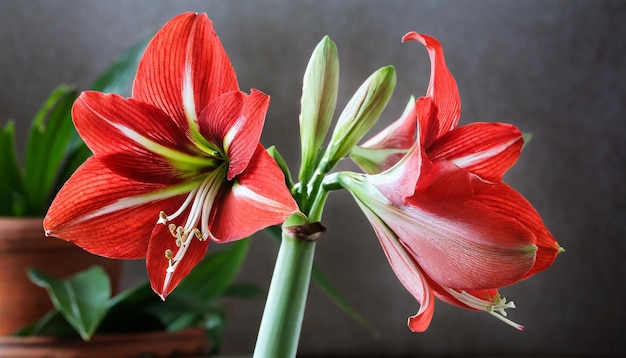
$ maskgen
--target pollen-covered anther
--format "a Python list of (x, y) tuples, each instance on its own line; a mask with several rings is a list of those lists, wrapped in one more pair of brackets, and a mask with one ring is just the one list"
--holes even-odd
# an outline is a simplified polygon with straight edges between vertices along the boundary
[(505, 297), (502, 296), (498, 294), (492, 299), (490, 304), (487, 308), (488, 311), (494, 311), (500, 314), (505, 317), (507, 316), (507, 311), (506, 313), (505, 309), (510, 308), (516, 308), (514, 302), (512, 301), (507, 302)]
[(157, 224), (166, 224), (168, 220), (168, 216), (167, 215), (164, 211), (160, 211), (159, 216), (159, 220), (158, 218)]
[(196, 238), (197, 238), (201, 241), (206, 241), (207, 239), (198, 228), (195, 228), (193, 231)]
[(173, 251), (170, 249), (166, 249), (165, 252), (165, 256), (167, 260), (172, 260), (174, 256)]

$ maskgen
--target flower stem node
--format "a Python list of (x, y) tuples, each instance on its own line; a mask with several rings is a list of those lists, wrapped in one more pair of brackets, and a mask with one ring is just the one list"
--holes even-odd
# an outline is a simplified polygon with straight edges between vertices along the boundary
[(322, 233), (326, 232), (327, 228), (319, 222), (313, 222), (300, 225), (284, 227), (283, 229), (286, 233), (295, 238), (307, 241), (316, 241)]

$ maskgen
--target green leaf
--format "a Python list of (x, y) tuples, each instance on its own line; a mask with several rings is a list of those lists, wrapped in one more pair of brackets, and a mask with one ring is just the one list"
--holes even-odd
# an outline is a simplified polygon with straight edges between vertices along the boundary
[(78, 135), (76, 137), (79, 142), (73, 150), (69, 150), (68, 153), (60, 167), (56, 182), (53, 189), (54, 194), (58, 192), (64, 184), (82, 163), (92, 155), (91, 151), (82, 141)]
[(2, 175), (0, 175), (0, 216), (14, 216), (15, 214), (13, 210), (15, 193), (22, 191), (21, 184), (21, 171), (18, 162), (15, 144), (15, 129), (13, 121), (9, 121), (4, 128), (0, 129), (0, 168), (2, 168)]
[(257, 296), (263, 292), (261, 288), (256, 285), (247, 283), (241, 283), (237, 284), (234, 284), (228, 287), (226, 291), (222, 294), (226, 297), (248, 299), (246, 298), (251, 298)]
[(90, 87), (91, 89), (107, 93), (115, 93), (127, 97), (131, 95), (132, 85), (138, 64), (148, 42), (149, 38), (145, 38), (126, 50), (118, 57), (115, 60), (108, 69), (104, 72), (94, 81)]
[[(152, 289), (149, 281), (145, 281), (137, 285), (129, 288), (121, 292), (114, 297), (109, 301), (109, 305), (110, 309), (114, 309), (116, 306), (124, 304), (143, 304), (148, 301), (158, 298)], [(157, 301), (162, 301), (159, 297)]]
[(225, 311), (221, 308), (217, 308), (205, 321), (204, 327), (206, 330), (207, 335), (212, 344), (210, 355), (219, 355), (221, 348), (222, 344), (222, 340), (227, 322), (227, 316)]
[(44, 336), (67, 337), (78, 337), (78, 333), (76, 331), (61, 314), (57, 309), (53, 309), (38, 321), (17, 331), (14, 335), (17, 336)]
[(317, 287), (338, 307), (355, 321), (364, 327), (370, 330), (374, 336), (378, 336), (378, 333), (373, 326), (348, 303), (341, 295), (337, 289), (332, 283), (329, 278), (318, 266), (314, 264), (312, 270), (312, 277)]
[(213, 299), (223, 294), (230, 285), (238, 272), (248, 251), (249, 245), (249, 240), (245, 239), (231, 243), (227, 249), (210, 253), (205, 259), (201, 261), (179, 285), (172, 293), (170, 297), (184, 296), (185, 298), (199, 302), (209, 302)]
[(76, 330), (84, 340), (89, 340), (104, 317), (108, 309), (108, 303), (111, 293), (110, 280), (102, 268), (94, 265), (90, 269), (81, 272), (68, 279), (55, 278), (35, 269), (31, 269), (28, 274), (31, 281), (37, 285), (46, 288), (55, 307)]
[(137, 332), (158, 331), (166, 328), (161, 319), (151, 311), (150, 307), (165, 304), (153, 291), (148, 281), (125, 290), (109, 300), (109, 309), (97, 331), (99, 333), (118, 333)]
[[(110, 305), (110, 313), (107, 317), (106, 325), (111, 326), (116, 322), (123, 322), (129, 316), (133, 317), (139, 314), (145, 316), (144, 320), (157, 318), (163, 328), (173, 331), (201, 324), (211, 317), (215, 309), (215, 299), (224, 296), (227, 292), (240, 268), (247, 253), (249, 245), (248, 240), (240, 240), (231, 244), (226, 249), (208, 254), (191, 272), (168, 297), (165, 303), (153, 292), (148, 282), (125, 291), (112, 299)], [(250, 287), (236, 289), (240, 295), (250, 294), (252, 290)]]
[(66, 154), (66, 148), (75, 131), (71, 118), (71, 108), (77, 94), (73, 88), (63, 85), (56, 88), (35, 117), (28, 136), (24, 169), (24, 187), (30, 215), (44, 215), (51, 199), (51, 192), (57, 178), (57, 174)]

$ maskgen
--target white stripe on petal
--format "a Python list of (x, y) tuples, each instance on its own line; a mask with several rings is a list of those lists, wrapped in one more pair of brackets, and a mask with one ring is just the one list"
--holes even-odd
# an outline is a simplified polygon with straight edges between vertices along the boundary
[(104, 116), (92, 107), (84, 100), (84, 105), (95, 115), (103, 121), (109, 124), (123, 134), (127, 138), (150, 151), (166, 158), (175, 159), (181, 162), (200, 165), (207, 165), (207, 159), (205, 158), (193, 156), (186, 154), (162, 145), (144, 136), (135, 130), (112, 120)]
[(519, 140), (519, 138), (514, 138), (514, 139), (499, 145), (480, 152), (474, 153), (461, 157), (450, 159), (454, 164), (462, 168), (466, 168), (476, 163), (484, 161), (488, 159), (496, 156), (505, 151), (506, 149)]
[(77, 219), (77, 222), (81, 222), (122, 210), (141, 205), (160, 200), (169, 198), (186, 193), (192, 190), (196, 183), (190, 182), (191, 183), (186, 183), (177, 187), (172, 187), (167, 190), (159, 191), (147, 194), (139, 195), (131, 197), (121, 198), (114, 202)]
[(237, 120), (231, 127), (225, 135), (224, 137), (223, 144), (224, 149), (227, 151), (232, 141), (246, 123), (246, 118), (242, 114)]
[(271, 199), (267, 197), (261, 195), (247, 187), (239, 184), (235, 182), (232, 187), (231, 191), (236, 198), (243, 199), (253, 201), (259, 207), (267, 208), (271, 210), (278, 211), (284, 211), (290, 209), (278, 201), (276, 201)]
[(192, 72), (191, 56), (188, 49), (186, 56), (186, 61), (184, 69), (183, 81), (182, 88), (182, 97), (183, 107), (187, 120), (195, 124), (198, 120), (196, 112), (192, 76)]

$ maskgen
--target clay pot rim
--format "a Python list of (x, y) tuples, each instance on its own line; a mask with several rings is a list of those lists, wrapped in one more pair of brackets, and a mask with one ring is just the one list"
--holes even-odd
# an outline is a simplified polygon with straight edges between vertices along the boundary
[(201, 328), (188, 328), (177, 331), (167, 331), (163, 330), (157, 331), (133, 332), (123, 333), (108, 333), (96, 334), (89, 341), (85, 341), (78, 337), (37, 336), (24, 336), (0, 335), (0, 349), (5, 345), (30, 343), (28, 344), (45, 344), (56, 343), (73, 345), (82, 344), (86, 345), (105, 344), (127, 341), (131, 338), (132, 340), (143, 341), (152, 341), (156, 338), (170, 337), (167, 339), (178, 340), (188, 338), (195, 338), (206, 337), (205, 331)]
[(168, 357), (174, 354), (185, 356), (195, 356), (208, 353), (211, 347), (211, 343), (203, 329), (197, 328), (189, 328), (179, 331), (160, 331), (129, 333), (101, 334), (93, 336), (91, 340), (86, 342), (79, 338), (44, 336), (17, 337), (13, 336), (0, 336), (0, 352), (14, 356), (33, 357), (47, 356), (58, 357), (77, 357), (90, 356), (99, 357), (122, 356), (142, 356), (147, 354), (159, 357)]

